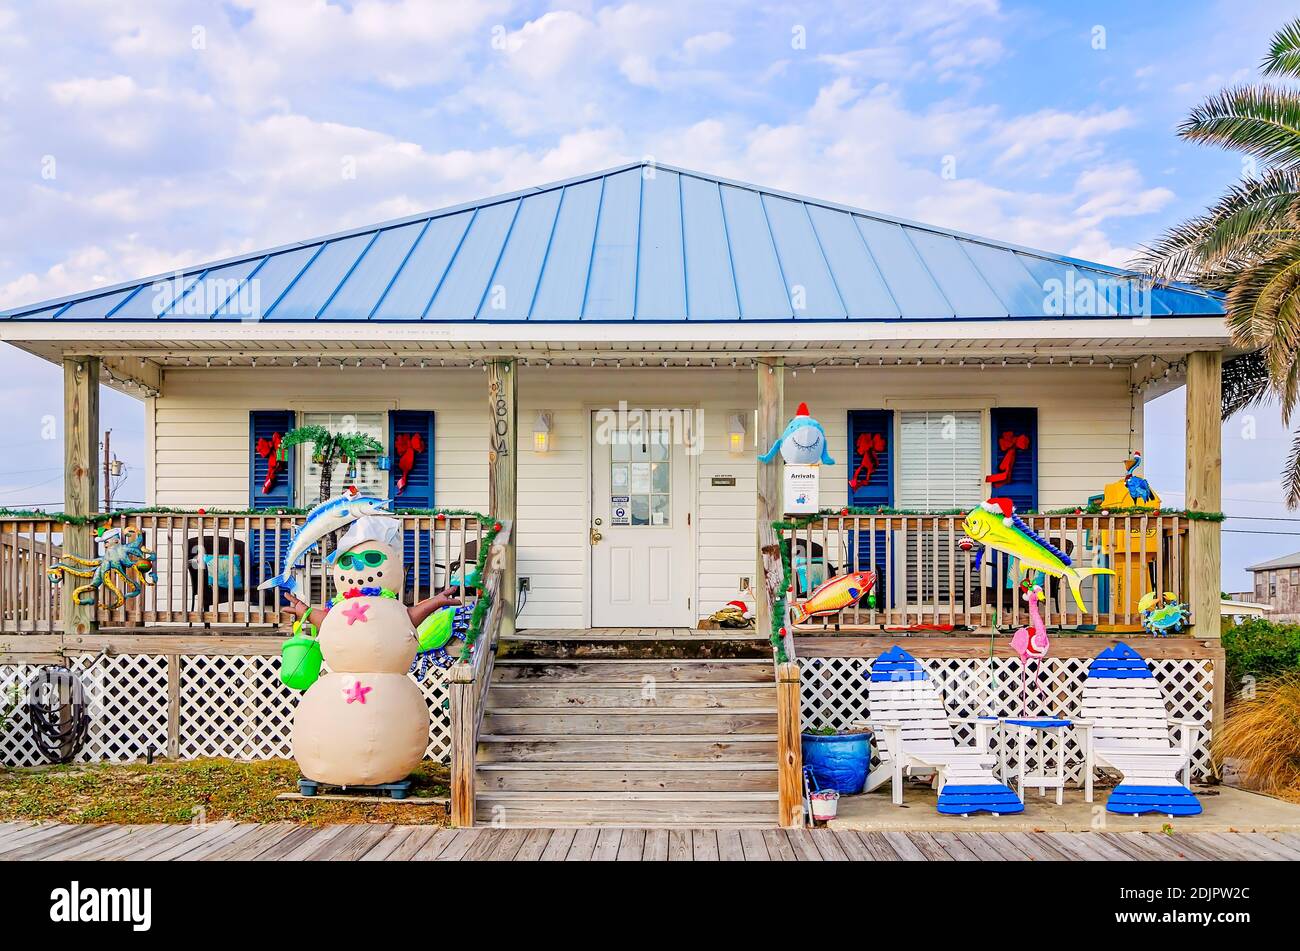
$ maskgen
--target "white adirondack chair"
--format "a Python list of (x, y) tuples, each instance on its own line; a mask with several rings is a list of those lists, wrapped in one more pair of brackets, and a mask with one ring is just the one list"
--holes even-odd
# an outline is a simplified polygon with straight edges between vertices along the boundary
[[(864, 791), (871, 791), (891, 781), (893, 804), (902, 805), (904, 776), (933, 774), (938, 795), (938, 812), (951, 815), (967, 815), (977, 812), (1009, 814), (1022, 812), (1024, 807), (1015, 793), (996, 777), (997, 757), (989, 751), (991, 734), (996, 718), (949, 718), (936, 685), (922, 666), (907, 652), (895, 646), (882, 653), (873, 664), (870, 676), (869, 700), (870, 718), (866, 723), (874, 732), (881, 764), (869, 774)], [(975, 724), (976, 746), (959, 746), (954, 739), (953, 726), (965, 722)]]
[[(1092, 803), (1094, 768), (1106, 766), (1122, 773), (1123, 781), (1111, 791), (1107, 804), (1107, 812), (1130, 815), (1161, 813), (1174, 817), (1200, 814), (1202, 806), (1187, 785), (1194, 738), (1203, 725), (1194, 722), (1167, 718), (1164, 695), (1142, 656), (1129, 646), (1121, 643), (1102, 651), (1090, 665), (1084, 687), (1081, 719), (1074, 721), (1085, 753), (1085, 800)], [(1170, 738), (1170, 723), (1181, 728), (1181, 744), (1175, 747)]]

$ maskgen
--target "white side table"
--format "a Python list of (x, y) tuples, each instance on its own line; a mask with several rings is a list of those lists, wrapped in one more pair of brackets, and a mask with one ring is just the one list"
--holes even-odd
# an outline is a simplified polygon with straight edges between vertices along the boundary
[[(1071, 720), (1054, 718), (1005, 719), (1004, 725), (1017, 731), (1017, 793), (1023, 803), (1026, 786), (1037, 787), (1041, 795), (1045, 795), (1048, 788), (1056, 789), (1056, 805), (1062, 805), (1065, 784), (1066, 732), (1074, 726)], [(1031, 732), (1038, 733), (1037, 752), (1037, 772), (1030, 772), (1028, 761), (1028, 742)], [(1049, 758), (1048, 744), (1055, 742), (1055, 771), (1051, 774), (1046, 772)]]

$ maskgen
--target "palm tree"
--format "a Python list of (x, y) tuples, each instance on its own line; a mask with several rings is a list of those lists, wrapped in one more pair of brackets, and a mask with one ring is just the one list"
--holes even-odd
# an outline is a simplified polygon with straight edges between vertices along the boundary
[[(1234, 150), (1250, 157), (1242, 166), (1247, 174), (1203, 214), (1176, 225), (1142, 253), (1136, 265), (1158, 277), (1187, 281), (1226, 293), (1227, 323), (1236, 344), (1250, 351), (1225, 363), (1223, 374), (1223, 417), (1276, 397), (1287, 425), (1300, 399), (1300, 88), (1267, 82), (1224, 89), (1194, 109), (1178, 129), (1181, 138)], [(1298, 17), (1275, 34), (1260, 70), (1266, 77), (1300, 78), (1300, 21)], [(1296, 433), (1283, 476), (1288, 507), (1300, 506), (1300, 435)]]

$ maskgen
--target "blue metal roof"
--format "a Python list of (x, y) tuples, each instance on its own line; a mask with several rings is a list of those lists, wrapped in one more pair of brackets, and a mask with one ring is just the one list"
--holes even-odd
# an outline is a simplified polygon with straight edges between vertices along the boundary
[(722, 321), (1012, 319), (1057, 317), (1222, 315), (1222, 297), (1187, 285), (1149, 282), (1130, 272), (666, 166), (638, 163), (569, 180), (0, 313), (0, 319), (42, 320), (485, 321)]

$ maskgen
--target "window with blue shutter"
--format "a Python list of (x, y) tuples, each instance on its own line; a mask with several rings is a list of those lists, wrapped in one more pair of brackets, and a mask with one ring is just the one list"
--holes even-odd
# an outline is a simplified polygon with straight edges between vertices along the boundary
[[(250, 411), (249, 472), (249, 510), (278, 508), (292, 506), (294, 497), (293, 455), (280, 461), (276, 447), (277, 437), (283, 438), (295, 425), (295, 414), (290, 410)], [(274, 465), (274, 476), (268, 486), (268, 474)]]
[(893, 506), (893, 468), (892, 463), (893, 413), (889, 410), (851, 410), (848, 422), (849, 443), (848, 450), (849, 466), (848, 505), (853, 506)]
[[(434, 507), (434, 414), (430, 411), (391, 411), (389, 419), (389, 490), (393, 509), (430, 509)], [(407, 573), (407, 590), (416, 597), (427, 597), (433, 593), (431, 586), (437, 576), (433, 570), (435, 561), (431, 534), (418, 532), (419, 551), (417, 556), (417, 532), (409, 530), (404, 533), (404, 555)]]
[[(849, 461), (847, 494), (848, 504), (855, 507), (894, 506), (893, 455), (894, 427), (893, 412), (889, 410), (850, 410), (848, 416), (848, 456)], [(857, 550), (857, 570), (875, 570), (877, 577), (876, 593), (879, 605), (886, 604), (885, 593), (889, 582), (886, 561), (886, 530), (863, 532), (858, 540), (850, 540), (849, 551)], [(845, 571), (854, 568), (851, 562), (838, 570)]]
[[(1016, 408), (996, 407), (990, 413), (991, 431), (990, 476), (987, 480), (989, 497), (1011, 498), (1018, 512), (1032, 512), (1038, 508), (1038, 432), (1036, 408)], [(1004, 466), (1009, 464), (1009, 478), (1003, 479)]]
[(403, 410), (390, 412), (389, 460), (389, 490), (394, 509), (428, 509), (434, 507), (434, 414), (430, 411)]

